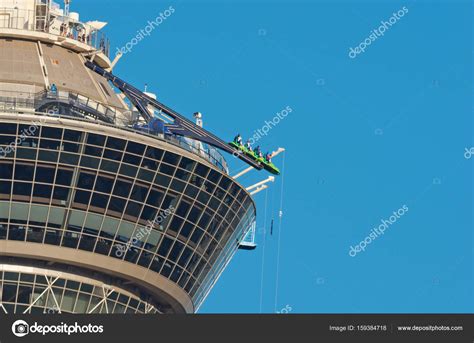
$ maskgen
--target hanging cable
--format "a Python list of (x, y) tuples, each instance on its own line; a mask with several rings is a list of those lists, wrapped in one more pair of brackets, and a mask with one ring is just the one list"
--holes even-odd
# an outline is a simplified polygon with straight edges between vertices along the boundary
[(264, 215), (263, 236), (263, 241), (262, 254), (261, 275), (261, 279), (260, 298), (260, 313), (262, 313), (263, 301), (264, 276), (265, 255), (266, 235), (267, 214), (268, 188), (265, 192), (265, 206)]
[(281, 229), (283, 210), (282, 212), (283, 200), (283, 191), (284, 181), (285, 159), (286, 153), (285, 151), (283, 155), (282, 168), (281, 180), (280, 199), (279, 219), (278, 232), (278, 236), (277, 261), (276, 272), (275, 291), (274, 312), (278, 311), (277, 310), (278, 295), (279, 277), (280, 258), (281, 238)]

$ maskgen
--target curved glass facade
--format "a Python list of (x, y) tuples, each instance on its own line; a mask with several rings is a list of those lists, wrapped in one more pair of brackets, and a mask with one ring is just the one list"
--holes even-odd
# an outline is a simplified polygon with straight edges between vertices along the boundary
[(122, 313), (149, 314), (161, 313), (154, 306), (127, 292), (104, 284), (73, 280), (55, 275), (40, 274), (13, 271), (14, 267), (3, 271), (0, 265), (0, 313), (10, 314), (15, 313), (46, 314), (69, 313), (111, 313), (118, 314)]
[(255, 207), (250, 195), (221, 171), (167, 149), (139, 143), (136, 138), (132, 140), (95, 132), (89, 132), (43, 124), (36, 126), (26, 121), (18, 123), (0, 123), (0, 240), (8, 240), (60, 246), (69, 249), (77, 249), (104, 255), (146, 268), (167, 278), (186, 291), (195, 302), (200, 302), (209, 283), (208, 276), (217, 262), (230, 251), (235, 249), (245, 230), (255, 217)]

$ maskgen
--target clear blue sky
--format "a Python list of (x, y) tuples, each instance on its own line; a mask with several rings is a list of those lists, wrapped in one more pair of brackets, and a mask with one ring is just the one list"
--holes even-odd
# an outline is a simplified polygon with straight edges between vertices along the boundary
[[(81, 0), (72, 3), (84, 19), (106, 20), (113, 50), (125, 44), (161, 12), (173, 5), (175, 12), (118, 63), (115, 73), (138, 87), (147, 83), (163, 102), (189, 117), (197, 110), (203, 113), (206, 127), (224, 139), (230, 139), (238, 132), (247, 137), (288, 105), (294, 111), (258, 143), (271, 149), (280, 146), (287, 148), (284, 175), (269, 189), (266, 208), (264, 191), (256, 197), (258, 208), (258, 249), (252, 252), (239, 251), (201, 309), (200, 313), (245, 313), (272, 312), (290, 306), (292, 313), (442, 312), (473, 312), (473, 173), (474, 157), (468, 160), (463, 157), (465, 147), (473, 147), (472, 60), (472, 6), (470, 1), (240, 1), (157, 1)], [(377, 226), (405, 204), (409, 210), (354, 258), (349, 256), (349, 246), (358, 244)], [(355, 47), (404, 5), (409, 11), (354, 59), (349, 58), (349, 47)], [(245, 186), (267, 177), (264, 171), (241, 179)], [(277, 227), (282, 179), (284, 179), (282, 227)], [(244, 167), (230, 158), (233, 171)], [(277, 269), (279, 232), (281, 237), (280, 262)], [(272, 217), (276, 220), (272, 236), (269, 231)], [(265, 237), (263, 233), (265, 208), (267, 213)], [(274, 160), (281, 166), (282, 157)]]

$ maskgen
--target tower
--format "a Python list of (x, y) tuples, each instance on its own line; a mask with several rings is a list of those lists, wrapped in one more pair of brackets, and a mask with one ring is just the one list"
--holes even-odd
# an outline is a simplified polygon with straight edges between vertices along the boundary
[[(225, 160), (217, 150), (206, 144), (206, 151), (198, 151), (188, 140), (173, 133), (180, 121), (165, 124), (156, 113), (144, 119), (149, 104), (129, 102), (112, 88), (104, 71), (112, 71), (108, 40), (101, 30), (105, 23), (80, 21), (78, 14), (61, 8), (58, 4), (45, 0), (0, 0), (0, 313), (193, 313), (198, 309), (255, 219), (256, 209), (250, 194), (229, 175)], [(102, 74), (88, 68), (92, 63)]]

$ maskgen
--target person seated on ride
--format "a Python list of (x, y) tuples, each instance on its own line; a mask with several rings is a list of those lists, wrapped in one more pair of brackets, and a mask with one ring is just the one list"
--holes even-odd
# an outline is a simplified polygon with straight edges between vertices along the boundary
[(271, 161), (271, 157), (272, 157), (270, 153), (268, 151), (265, 156), (265, 158), (268, 163), (272, 163)]
[(263, 156), (262, 152), (261, 151), (260, 146), (257, 146), (255, 150), (255, 154), (257, 157), (258, 158), (262, 158)]
[(242, 138), (240, 134), (238, 134), (234, 139), (234, 143), (236, 143), (240, 145), (243, 145)]
[(245, 145), (247, 149), (251, 152), (253, 152), (252, 147), (250, 141), (250, 140), (249, 138), (246, 142), (246, 145)]

